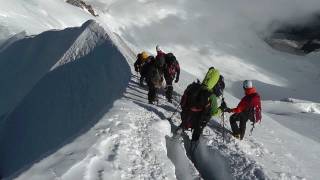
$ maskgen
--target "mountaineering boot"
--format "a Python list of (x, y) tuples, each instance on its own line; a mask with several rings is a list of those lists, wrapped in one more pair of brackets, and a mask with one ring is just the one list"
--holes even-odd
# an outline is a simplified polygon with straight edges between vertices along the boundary
[(157, 97), (152, 100), (149, 100), (148, 103), (151, 104), (157, 104), (158, 106), (159, 102), (159, 99)]
[(166, 98), (170, 104), (171, 102), (172, 104), (172, 98), (173, 86), (171, 85), (167, 85), (166, 89), (165, 87), (166, 92), (165, 93)]
[[(240, 139), (240, 134), (236, 133), (233, 134), (233, 135), (236, 139)], [(241, 138), (241, 140), (242, 140), (242, 139)]]
[(159, 102), (159, 98), (156, 96), (154, 100), (155, 104), (157, 104), (158, 106)]
[(172, 103), (172, 97), (167, 95), (167, 92), (166, 94), (166, 98), (169, 103)]

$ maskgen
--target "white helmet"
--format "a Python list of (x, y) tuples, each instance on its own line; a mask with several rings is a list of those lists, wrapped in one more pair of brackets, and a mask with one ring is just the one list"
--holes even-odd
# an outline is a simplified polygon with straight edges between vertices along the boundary
[(159, 51), (161, 51), (160, 46), (158, 45), (156, 45), (156, 49), (157, 53)]
[(253, 84), (251, 80), (245, 80), (243, 83), (243, 88), (247, 89), (248, 88), (252, 88), (253, 86)]

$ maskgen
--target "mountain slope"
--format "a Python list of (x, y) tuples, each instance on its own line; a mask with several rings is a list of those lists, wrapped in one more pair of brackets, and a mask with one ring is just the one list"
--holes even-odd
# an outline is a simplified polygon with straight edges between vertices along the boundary
[[(33, 38), (25, 39), (19, 41), (13, 44), (1, 54), (2, 60), (11, 63), (20, 59), (14, 56), (9, 56), (10, 52), (14, 52), (26, 56), (25, 63), (10, 64), (7, 66), (1, 65), (7, 69), (1, 73), (11, 72), (20, 66), (22, 74), (16, 78), (19, 81), (10, 78), (11, 82), (17, 83), (21, 82), (18, 87), (11, 87), (11, 93), (16, 97), (17, 93), (12, 92), (12, 88), (25, 94), (23, 98), (3, 120), (2, 125), (0, 141), (2, 145), (0, 150), (1, 168), (1, 174), (6, 176), (26, 166), (42, 157), (46, 154), (54, 151), (65, 143), (71, 140), (86, 129), (95, 124), (108, 109), (112, 107), (112, 102), (120, 96), (129, 79), (129, 68), (124, 58), (119, 51), (112, 43), (106, 35), (104, 30), (91, 20), (80, 28), (68, 29), (62, 31), (46, 32)], [(45, 49), (40, 51), (43, 55), (31, 52), (22, 47), (30, 46), (37, 47), (33, 45), (35, 44)], [(79, 37), (82, 37), (83, 43), (87, 45), (91, 43), (91, 47), (83, 50), (79, 44)], [(73, 50), (72, 45), (75, 41), (79, 49)], [(58, 59), (64, 54), (62, 64)], [(2, 77), (10, 77), (8, 74), (2, 74)], [(31, 50), (39, 52), (40, 48)], [(71, 56), (68, 54), (76, 54), (76, 56)], [(59, 34), (64, 37), (59, 39)], [(46, 46), (51, 48), (46, 51)], [(58, 63), (59, 67), (53, 65)], [(77, 50), (81, 50), (81, 55)], [(23, 74), (24, 79), (20, 79)], [(56, 53), (57, 49), (61, 52)], [(1, 82), (3, 84), (9, 81)], [(66, 44), (64, 48), (62, 44)], [(5, 97), (5, 93), (1, 93)]]
[(2, 51), (0, 55), (0, 59), (1, 77), (0, 81), (3, 86), (8, 88), (0, 90), (3, 101), (1, 101), (1, 109), (0, 113), (2, 114), (8, 111), (11, 111), (31, 89), (44, 75), (50, 71), (50, 70), (71, 46), (78, 37), (87, 27), (87, 25), (80, 28), (71, 28), (64, 31), (51, 31), (45, 32), (35, 37), (27, 37), (16, 42)]

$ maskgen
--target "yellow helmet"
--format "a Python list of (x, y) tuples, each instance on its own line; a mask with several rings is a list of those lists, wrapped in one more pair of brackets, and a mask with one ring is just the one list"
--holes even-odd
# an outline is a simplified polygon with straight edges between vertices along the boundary
[(143, 54), (141, 56), (143, 60), (146, 60), (149, 56), (147, 52), (144, 51), (140, 54)]

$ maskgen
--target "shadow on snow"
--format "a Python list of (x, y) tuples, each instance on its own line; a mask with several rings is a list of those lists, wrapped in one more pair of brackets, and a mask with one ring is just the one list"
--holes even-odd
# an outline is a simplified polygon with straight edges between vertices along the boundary
[(114, 101), (121, 97), (130, 80), (130, 69), (125, 59), (116, 47), (109, 40), (97, 47), (89, 54), (77, 60), (60, 67), (48, 73), (41, 79), (38, 82), (15, 109), (8, 115), (3, 124), (3, 132), (1, 132), (0, 141), (1, 146), (0, 153), (0, 169), (1, 175), (5, 177), (17, 175), (17, 172), (26, 168), (36, 161), (55, 151), (71, 141), (79, 135), (87, 130), (91, 127), (111, 108)]

